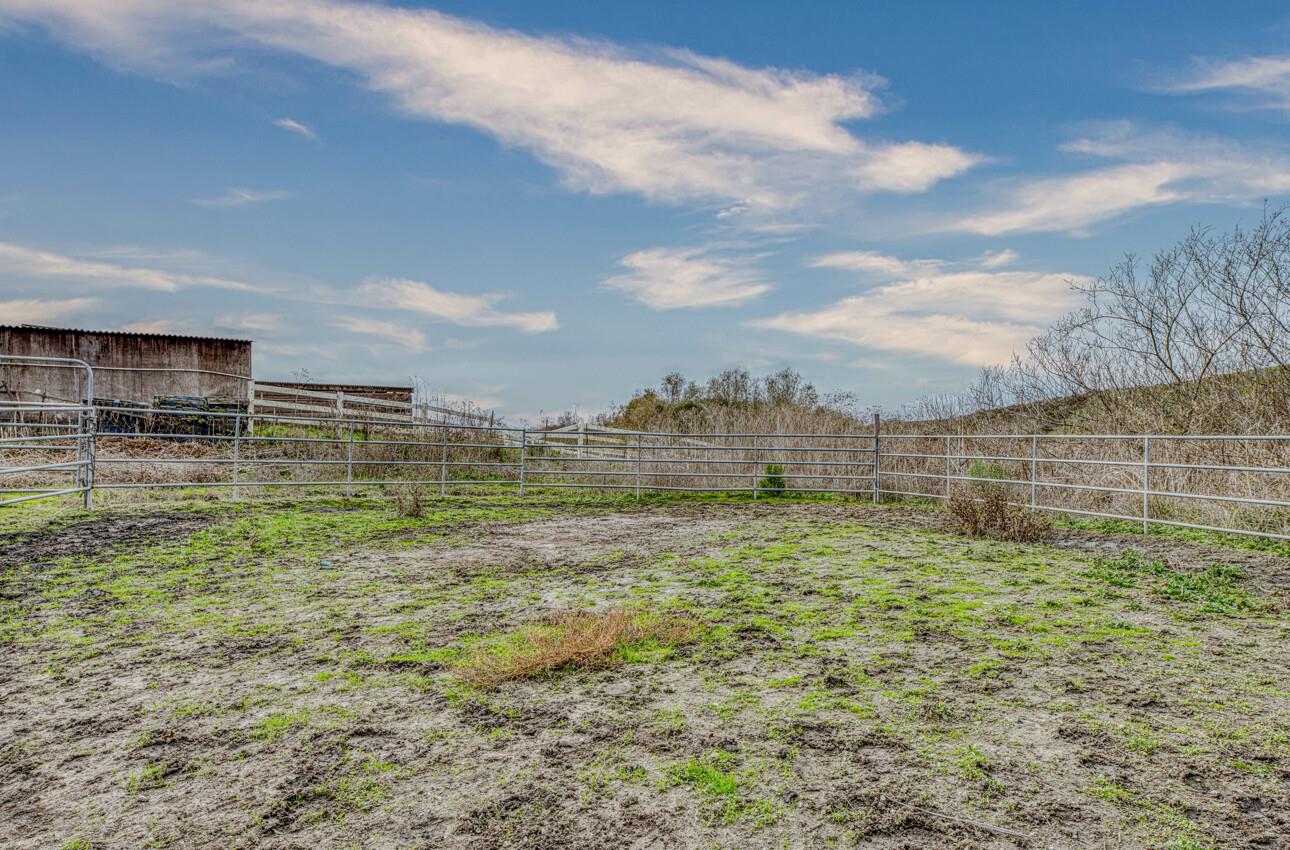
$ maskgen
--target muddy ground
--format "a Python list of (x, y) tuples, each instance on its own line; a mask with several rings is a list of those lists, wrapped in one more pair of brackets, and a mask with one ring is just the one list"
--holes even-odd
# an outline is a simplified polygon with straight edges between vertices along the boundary
[[(499, 501), (433, 503), (424, 519), (400, 518), (378, 501), (113, 515), (0, 538), (0, 847), (715, 848), (1290, 848), (1290, 562), (1261, 553), (1150, 538), (1062, 530), (1049, 546), (973, 541), (940, 531), (938, 516), (908, 508), (840, 504), (662, 502), (648, 505)], [(626, 605), (683, 610), (705, 624), (698, 643), (642, 653), (612, 667), (471, 689), (453, 671), (469, 650), (553, 611)]]

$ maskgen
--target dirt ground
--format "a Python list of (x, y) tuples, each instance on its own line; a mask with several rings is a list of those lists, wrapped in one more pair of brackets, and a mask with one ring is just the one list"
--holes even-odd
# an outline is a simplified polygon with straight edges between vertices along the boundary
[[(377, 500), (114, 513), (0, 537), (0, 845), (9, 848), (827, 848), (1290, 848), (1290, 562), (1269, 554), (1161, 539), (1065, 530), (1044, 546), (969, 540), (940, 530), (935, 513), (844, 503), (632, 502), (432, 501), (425, 518), (405, 519)], [(472, 649), (552, 612), (623, 605), (682, 611), (704, 624), (697, 643), (647, 652), (601, 671), (563, 671), (482, 691), (464, 685), (454, 668)]]

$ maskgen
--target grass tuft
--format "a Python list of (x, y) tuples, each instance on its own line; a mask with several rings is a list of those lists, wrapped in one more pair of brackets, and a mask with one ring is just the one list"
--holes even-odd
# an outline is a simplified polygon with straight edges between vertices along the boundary
[(689, 617), (628, 608), (619, 608), (604, 612), (577, 611), (561, 613), (522, 628), (491, 645), (477, 650), (456, 666), (457, 673), (472, 686), (489, 688), (508, 680), (530, 678), (566, 668), (588, 669), (641, 658), (658, 658), (671, 648), (695, 640), (700, 630), (699, 622)]

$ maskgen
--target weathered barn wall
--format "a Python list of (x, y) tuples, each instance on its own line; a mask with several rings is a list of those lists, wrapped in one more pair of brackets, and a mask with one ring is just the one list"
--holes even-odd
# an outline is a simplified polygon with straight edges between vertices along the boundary
[[(245, 399), (252, 366), (251, 341), (245, 340), (19, 326), (0, 326), (0, 354), (80, 358), (95, 367), (95, 397), (150, 404), (156, 396), (227, 397)], [(30, 401), (43, 397), (48, 400), (79, 401), (84, 397), (84, 371), (35, 365), (0, 365), (0, 399)]]

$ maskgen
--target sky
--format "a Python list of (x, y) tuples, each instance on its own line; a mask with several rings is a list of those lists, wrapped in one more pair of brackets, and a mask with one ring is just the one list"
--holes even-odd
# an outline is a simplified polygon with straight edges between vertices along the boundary
[(356, 2), (348, 0), (0, 0), (0, 322), (254, 338), (255, 376), (267, 380), (306, 373), (318, 382), (422, 383), (432, 391), (531, 421), (569, 409), (596, 413), (674, 370), (697, 379), (737, 366), (761, 375), (791, 365), (824, 389), (881, 407), (961, 389), (982, 366), (1001, 363), (1079, 300), (1071, 286), (1104, 273), (1127, 253), (1148, 257), (1200, 225), (1227, 229), (1290, 197), (1290, 13), (1283, 3), (1249, 0), (1223, 9), (1201, 2), (702, 2)]

